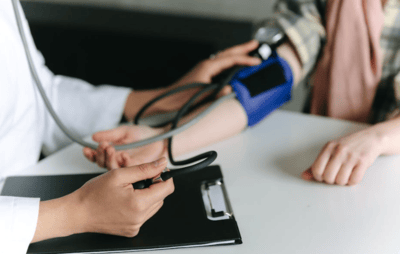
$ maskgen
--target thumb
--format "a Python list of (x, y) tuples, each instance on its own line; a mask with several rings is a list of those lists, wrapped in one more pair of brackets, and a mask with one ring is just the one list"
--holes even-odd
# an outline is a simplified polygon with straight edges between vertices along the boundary
[(312, 175), (311, 168), (308, 168), (308, 169), (304, 171), (301, 175), (301, 178), (304, 180), (309, 181), (314, 180), (313, 173)]
[(101, 142), (106, 141), (111, 142), (115, 142), (122, 139), (126, 136), (126, 128), (123, 126), (117, 128), (109, 130), (97, 132), (98, 133), (93, 134), (92, 139), (97, 142)]
[(136, 166), (118, 169), (123, 172), (121, 172), (123, 181), (127, 184), (130, 183), (134, 183), (143, 180), (153, 178), (157, 176), (162, 173), (162, 172), (166, 167), (167, 163), (167, 159), (164, 157), (152, 162), (138, 165)]

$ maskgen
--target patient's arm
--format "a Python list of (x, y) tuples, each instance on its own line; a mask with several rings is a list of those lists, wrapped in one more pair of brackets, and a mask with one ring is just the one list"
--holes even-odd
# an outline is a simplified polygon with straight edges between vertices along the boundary
[[(125, 126), (111, 130), (97, 133), (93, 135), (93, 139), (98, 142), (102, 143), (96, 151), (89, 148), (84, 148), (84, 153), (87, 158), (102, 167), (106, 167), (109, 169), (141, 164), (166, 155), (166, 141), (161, 141), (142, 147), (125, 151), (115, 151), (111, 144), (124, 144), (137, 141), (146, 138), (157, 135), (165, 131), (162, 129), (157, 129), (141, 126)], [(235, 98), (224, 102), (193, 126), (181, 133), (175, 136), (172, 143), (172, 150), (173, 156), (177, 156), (228, 138), (237, 134), (246, 128), (247, 124), (247, 115), (240, 103)], [(299, 81), (301, 69), (300, 62), (291, 44), (288, 42), (281, 45), (278, 49), (278, 53), (288, 62), (292, 69), (295, 82)], [(181, 124), (191, 118), (203, 109), (199, 109), (181, 121)]]
[[(84, 148), (84, 153), (87, 158), (100, 166), (110, 169), (141, 164), (155, 159), (159, 157), (167, 155), (166, 142), (160, 141), (138, 148), (122, 151), (116, 151), (110, 144), (124, 144), (157, 135), (165, 131), (162, 129), (151, 128), (146, 126), (124, 126), (114, 129), (97, 133), (93, 135), (93, 139), (101, 144), (97, 150), (93, 150), (89, 148)], [(229, 99), (221, 104), (197, 123), (173, 138), (172, 147), (173, 156), (177, 156), (228, 138), (237, 134), (246, 128), (247, 124), (247, 117), (245, 111), (237, 100), (233, 99)], [(187, 121), (199, 112), (194, 112), (185, 118), (182, 122)]]
[[(173, 84), (165, 88), (151, 90), (133, 91), (129, 95), (125, 104), (124, 115), (128, 120), (133, 119), (138, 112), (147, 102), (164, 93), (173, 89), (193, 83), (211, 83), (213, 77), (214, 77), (223, 71), (230, 68), (235, 65), (244, 65), (248, 66), (260, 64), (260, 59), (247, 55), (248, 53), (257, 48), (258, 42), (254, 40), (242, 44), (234, 46), (218, 53), (216, 57), (204, 60), (200, 62), (191, 70)], [(182, 107), (188, 99), (189, 99), (201, 89), (192, 89), (181, 92), (168, 97), (154, 104), (150, 109), (146, 111), (146, 114), (150, 114), (174, 111)], [(219, 92), (219, 96), (225, 95), (231, 91), (230, 87), (226, 87)]]

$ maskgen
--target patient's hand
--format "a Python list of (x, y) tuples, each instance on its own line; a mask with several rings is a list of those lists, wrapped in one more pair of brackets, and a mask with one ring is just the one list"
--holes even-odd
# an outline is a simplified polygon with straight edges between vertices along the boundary
[(162, 133), (164, 129), (153, 128), (146, 126), (142, 126), (133, 125), (131, 126), (121, 126), (111, 130), (98, 132), (93, 135), (93, 140), (100, 143), (99, 147), (95, 150), (85, 147), (83, 150), (85, 157), (89, 160), (97, 163), (100, 167), (104, 167), (109, 170), (117, 168), (132, 166), (150, 162), (167, 155), (166, 145), (164, 141), (160, 141), (144, 146), (128, 150), (116, 151), (113, 145), (121, 145), (145, 139)]
[[(211, 83), (213, 78), (225, 70), (226, 70), (237, 65), (251, 66), (260, 64), (261, 60), (256, 57), (252, 57), (247, 54), (256, 49), (259, 45), (257, 41), (253, 40), (248, 42), (228, 48), (220, 52), (212, 58), (206, 59), (200, 62), (187, 73), (167, 89), (168, 90), (174, 89), (192, 83)], [(184, 102), (188, 101), (194, 94), (198, 92), (201, 88), (196, 88), (173, 95), (164, 99), (160, 102), (161, 108), (158, 112), (172, 111), (181, 108)], [(225, 86), (216, 97), (221, 97), (232, 92), (231, 86)], [(209, 92), (200, 97), (196, 102), (200, 100), (212, 92)], [(152, 109), (157, 108), (157, 105)]]
[(302, 178), (306, 180), (315, 180), (321, 182), (325, 182), (329, 184), (348, 185), (354, 185), (360, 183), (366, 171), (376, 159), (376, 158), (382, 154), (382, 139), (375, 127), (369, 127), (369, 128), (329, 142), (325, 145), (315, 161), (309, 169), (303, 172)]

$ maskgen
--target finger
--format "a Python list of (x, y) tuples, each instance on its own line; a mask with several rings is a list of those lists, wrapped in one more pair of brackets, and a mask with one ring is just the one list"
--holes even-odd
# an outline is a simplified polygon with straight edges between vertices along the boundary
[(341, 167), (336, 177), (335, 182), (337, 184), (342, 186), (347, 184), (349, 180), (349, 178), (355, 166), (355, 164), (354, 162), (350, 162), (341, 166)]
[(163, 157), (151, 163), (147, 163), (131, 167), (127, 167), (120, 170), (122, 175), (123, 175), (125, 180), (124, 181), (125, 184), (134, 183), (143, 180), (153, 178), (160, 174), (165, 168), (167, 163), (167, 161), (165, 157)]
[(247, 54), (252, 51), (256, 49), (258, 47), (259, 43), (257, 40), (252, 40), (245, 43), (235, 46), (232, 47), (225, 50), (220, 53), (221, 56), (229, 55), (242, 54)]
[(108, 143), (104, 142), (101, 142), (97, 149), (97, 152), (96, 161), (99, 167), (105, 167), (106, 155), (105, 151), (107, 148), (108, 147)]
[(84, 155), (89, 161), (94, 162), (95, 162), (95, 155), (96, 151), (92, 150), (91, 148), (85, 147), (83, 149), (83, 153)]
[(119, 166), (117, 162), (117, 158), (116, 152), (114, 147), (109, 146), (108, 148), (107, 146), (105, 153), (107, 154), (106, 158), (108, 159), (105, 161), (107, 169), (109, 170), (117, 168), (119, 168)]
[(326, 144), (324, 147), (311, 167), (311, 169), (314, 179), (321, 182), (322, 180), (323, 182), (323, 173), (328, 162), (331, 157), (331, 154), (335, 146), (331, 143)]
[(330, 184), (334, 184), (335, 182), (336, 177), (342, 165), (346, 163), (344, 156), (345, 156), (343, 151), (339, 149), (336, 149), (335, 152), (331, 158), (328, 162), (325, 169), (323, 173), (323, 179), (326, 183)]
[(151, 204), (164, 200), (166, 197), (174, 192), (174, 185), (172, 179), (170, 179), (164, 182), (161, 182), (150, 185), (150, 187), (146, 189), (141, 189), (135, 190), (135, 194), (136, 193), (141, 196)]
[(126, 130), (126, 126), (122, 126), (115, 128), (115, 129), (97, 132), (98, 133), (93, 134), (92, 139), (97, 142), (107, 141), (110, 142), (115, 142), (124, 138), (126, 134), (127, 128)]
[(365, 163), (361, 162), (354, 167), (354, 168), (349, 178), (348, 185), (354, 185), (360, 183), (368, 167), (367, 167)]
[(231, 56), (223, 57), (213, 60), (213, 64), (210, 69), (211, 73), (210, 72), (211, 76), (215, 76), (223, 71), (232, 67), (236, 65), (242, 65), (251, 66), (261, 64), (261, 60), (259, 58), (242, 55), (235, 55)]
[(122, 163), (123, 167), (135, 166), (133, 165), (135, 165), (128, 154), (125, 152), (124, 151), (121, 155)]
[(310, 181), (315, 180), (311, 171), (311, 168), (308, 168), (308, 169), (304, 171), (301, 175), (301, 177), (303, 180)]

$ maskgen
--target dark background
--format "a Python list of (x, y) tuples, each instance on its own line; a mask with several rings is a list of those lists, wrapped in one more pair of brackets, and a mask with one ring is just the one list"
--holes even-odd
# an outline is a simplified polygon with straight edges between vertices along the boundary
[(36, 45), (45, 57), (47, 66), (55, 73), (80, 78), (96, 85), (101, 84), (109, 84), (130, 87), (137, 89), (148, 89), (160, 87), (171, 84), (201, 60), (207, 58), (212, 52), (249, 40), (251, 34), (252, 26), (249, 22), (185, 16), (179, 16), (84, 6), (73, 6), (49, 3), (22, 2)]

